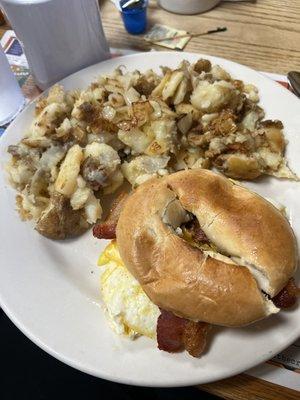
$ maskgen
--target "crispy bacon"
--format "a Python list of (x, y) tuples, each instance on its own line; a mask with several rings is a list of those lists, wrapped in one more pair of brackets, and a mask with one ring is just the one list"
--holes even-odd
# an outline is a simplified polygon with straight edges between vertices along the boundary
[(117, 225), (118, 224), (106, 221), (102, 223), (100, 223), (98, 224), (93, 227), (93, 236), (98, 238), (99, 239), (115, 239), (116, 237), (116, 227)]
[(297, 296), (299, 296), (300, 294), (300, 289), (297, 287), (293, 278), (291, 278), (288, 282), (286, 286), (275, 296), (272, 300), (276, 307), (281, 308), (287, 308), (291, 307), (295, 304), (297, 300)]
[(186, 320), (185, 329), (184, 328), (183, 339), (184, 346), (187, 352), (194, 357), (199, 357), (203, 352), (206, 346), (208, 332), (209, 332), (212, 326), (210, 324), (203, 322), (197, 322)]
[(185, 224), (185, 227), (187, 231), (191, 234), (193, 240), (197, 242), (202, 244), (209, 243), (209, 240), (202, 229), (201, 228), (197, 218), (195, 218)]
[(186, 320), (182, 318), (177, 317), (172, 313), (161, 309), (161, 313), (158, 318), (157, 325), (157, 336), (158, 348), (163, 351), (172, 352), (182, 351), (184, 349), (183, 338), (183, 333), (185, 328), (185, 324)]
[(161, 310), (161, 314), (158, 319), (157, 324), (157, 335), (158, 349), (169, 352), (177, 352), (186, 349), (193, 357), (199, 357), (205, 349), (207, 334), (210, 329), (211, 325), (203, 322), (196, 322), (178, 317), (171, 312)]
[(116, 229), (118, 220), (123, 206), (129, 194), (123, 191), (114, 201), (111, 209), (108, 216), (104, 222), (99, 223), (94, 226), (93, 231), (94, 236), (100, 239), (116, 239)]

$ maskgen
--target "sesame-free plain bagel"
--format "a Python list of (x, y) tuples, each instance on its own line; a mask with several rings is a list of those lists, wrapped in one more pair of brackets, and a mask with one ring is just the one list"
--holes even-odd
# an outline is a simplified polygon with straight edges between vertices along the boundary
[[(197, 169), (174, 173), (163, 178), (154, 178), (141, 185), (129, 197), (121, 213), (117, 227), (117, 241), (121, 257), (128, 269), (139, 282), (148, 296), (156, 305), (181, 317), (226, 326), (239, 326), (246, 325), (278, 311), (270, 299), (280, 291), (294, 274), (297, 263), (296, 241), (289, 222), (278, 209), (265, 199), (219, 174), (203, 169)], [(180, 226), (190, 218), (192, 213), (199, 222), (200, 226), (212, 245), (211, 250), (202, 250), (188, 243), (181, 234)]]

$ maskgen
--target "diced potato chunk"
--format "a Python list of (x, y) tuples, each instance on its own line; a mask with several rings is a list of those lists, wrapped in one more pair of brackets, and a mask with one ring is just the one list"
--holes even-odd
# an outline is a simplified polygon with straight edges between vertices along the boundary
[(212, 113), (218, 111), (223, 107), (229, 104), (232, 99), (237, 96), (235, 92), (234, 92), (232, 84), (224, 81), (218, 81), (211, 84), (207, 81), (200, 81), (198, 85), (193, 92), (190, 99), (193, 106), (199, 110), (205, 112)]
[(242, 154), (229, 154), (222, 156), (218, 159), (217, 158), (218, 165), (221, 160), (222, 162), (220, 166), (222, 170), (226, 173), (226, 175), (234, 179), (254, 179), (261, 175), (261, 170), (260, 166), (258, 162), (255, 158), (249, 157)]
[(60, 193), (67, 197), (71, 197), (75, 190), (77, 185), (77, 178), (80, 170), (80, 166), (83, 159), (83, 153), (82, 148), (78, 145), (73, 145), (69, 150), (62, 164), (57, 178), (55, 184), (55, 190)]

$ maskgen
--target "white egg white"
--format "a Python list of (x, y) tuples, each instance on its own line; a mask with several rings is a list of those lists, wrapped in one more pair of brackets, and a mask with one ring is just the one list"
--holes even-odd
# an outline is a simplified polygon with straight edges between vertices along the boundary
[(125, 335), (131, 338), (141, 335), (154, 339), (156, 338), (156, 331), (157, 319), (160, 313), (158, 308), (147, 296), (138, 282), (129, 272), (124, 265), (121, 259), (115, 242), (111, 242), (106, 248), (100, 257), (98, 264), (104, 269), (100, 279), (102, 298), (105, 305), (106, 312), (111, 328), (118, 334)]

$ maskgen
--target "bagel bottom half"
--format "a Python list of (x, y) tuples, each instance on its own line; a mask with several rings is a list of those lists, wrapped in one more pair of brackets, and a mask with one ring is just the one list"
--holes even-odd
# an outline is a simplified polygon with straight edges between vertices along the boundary
[[(161, 179), (153, 179), (142, 185), (129, 196), (121, 213), (117, 227), (117, 242), (121, 257), (126, 267), (139, 282), (148, 296), (156, 305), (177, 315), (192, 320), (227, 326), (244, 326), (278, 311), (271, 300), (264, 294), (259, 286), (257, 278), (247, 266), (239, 264), (227, 255), (201, 250), (193, 246), (177, 233), (180, 226), (187, 219), (187, 211), (193, 212), (199, 221), (209, 200), (214, 204), (218, 203), (216, 196), (229, 202), (220, 202), (216, 208), (216, 215), (221, 215), (220, 206), (226, 215), (230, 215), (230, 201), (242, 201), (246, 191), (247, 201), (240, 208), (240, 219), (249, 218), (246, 208), (254, 205), (258, 213), (251, 218), (252, 228), (261, 224), (272, 215), (274, 227), (281, 227), (276, 239), (270, 240), (270, 253), (276, 245), (285, 246), (289, 251), (285, 267), (279, 266), (282, 270), (279, 278), (272, 263), (265, 266), (271, 281), (274, 274), (274, 286), (270, 285), (270, 291), (279, 291), (293, 274), (296, 266), (296, 245), (293, 233), (287, 221), (275, 207), (257, 195), (240, 186), (234, 188), (234, 184), (224, 177), (205, 170), (191, 170), (176, 173)], [(258, 251), (260, 246), (252, 232), (245, 232), (244, 236), (249, 235), (249, 253), (253, 250)], [(213, 237), (211, 222), (203, 227), (203, 231)], [(203, 193), (195, 191), (195, 181), (207, 189)], [(239, 218), (235, 217), (235, 224), (239, 224)], [(189, 179), (193, 183), (193, 187), (189, 187)], [(264, 214), (259, 216), (260, 207)], [(184, 188), (184, 193), (180, 192), (180, 187)], [(237, 242), (242, 239), (233, 237)], [(262, 261), (267, 258), (263, 253)], [(214, 221), (219, 222), (215, 216)], [(259, 254), (256, 259), (260, 260)], [(218, 232), (222, 234), (219, 227)]]

